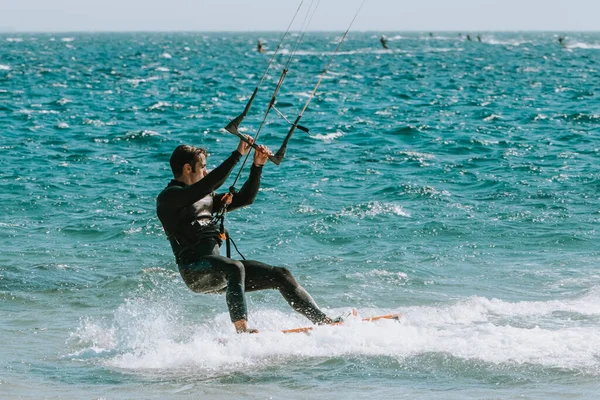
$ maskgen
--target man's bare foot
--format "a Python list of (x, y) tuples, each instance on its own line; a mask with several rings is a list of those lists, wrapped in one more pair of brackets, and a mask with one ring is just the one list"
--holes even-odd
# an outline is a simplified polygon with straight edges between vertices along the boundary
[(255, 334), (259, 333), (258, 329), (250, 328), (248, 328), (244, 330), (238, 330), (235, 332), (239, 334), (244, 333), (251, 334)]
[(329, 317), (325, 317), (325, 319), (321, 321), (318, 325), (329, 325), (334, 324), (332, 325), (344, 323), (344, 321), (342, 317), (338, 317), (334, 319), (333, 319)]
[(247, 327), (247, 321), (244, 319), (240, 319), (242, 320), (235, 321), (234, 324), (236, 331), (236, 333), (240, 334), (241, 333), (247, 333), (254, 334), (260, 332), (256, 329), (250, 328)]
[(352, 307), (351, 311), (345, 314), (334, 319), (331, 318), (326, 316), (322, 321), (318, 323), (318, 325), (329, 324), (334, 324), (332, 325), (340, 324), (344, 323), (344, 319), (347, 317), (357, 317), (358, 315), (358, 311)]

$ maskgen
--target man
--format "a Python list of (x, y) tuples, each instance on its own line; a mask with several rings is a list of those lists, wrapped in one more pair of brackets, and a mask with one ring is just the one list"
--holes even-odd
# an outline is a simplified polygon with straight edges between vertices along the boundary
[(566, 48), (565, 38), (561, 36), (559, 36), (558, 39), (559, 44), (564, 48), (565, 46)]
[(385, 36), (381, 36), (380, 41), (382, 45), (382, 46), (384, 49), (388, 49), (387, 42), (387, 38), (386, 40)]
[[(304, 315), (316, 325), (335, 322), (321, 311), (308, 293), (297, 282), (288, 269), (249, 260), (238, 261), (219, 255), (223, 237), (219, 221), (216, 217), (224, 206), (229, 211), (252, 204), (258, 192), (262, 169), (272, 152), (265, 146), (257, 146), (249, 177), (239, 192), (233, 196), (229, 194), (215, 194), (215, 190), (223, 184), (241, 157), (248, 153), (251, 146), (240, 139), (238, 147), (222, 164), (209, 173), (206, 169), (207, 153), (205, 149), (186, 145), (177, 146), (169, 160), (174, 178), (157, 197), (157, 213), (173, 250), (183, 280), (190, 289), (198, 293), (226, 293), (226, 300), (231, 319), (238, 333), (255, 333), (259, 331), (247, 327), (248, 315), (244, 292), (268, 289), (278, 289), (292, 308)], [(253, 143), (253, 139), (247, 135), (248, 142)]]

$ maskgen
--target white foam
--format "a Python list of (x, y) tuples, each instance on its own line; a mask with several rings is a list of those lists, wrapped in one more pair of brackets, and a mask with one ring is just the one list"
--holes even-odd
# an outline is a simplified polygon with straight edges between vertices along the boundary
[(311, 135), (310, 137), (314, 139), (321, 140), (326, 142), (330, 142), (338, 138), (343, 136), (342, 132), (336, 131), (338, 132), (334, 132), (327, 134), (321, 134)]
[(487, 43), (495, 45), (519, 46), (526, 43), (530, 43), (531, 42), (520, 40), (502, 40), (492, 39), (488, 39), (483, 41)]
[[(402, 53), (406, 53), (406, 50), (396, 49), (390, 49), (376, 48), (368, 47), (370, 48), (365, 48), (354, 50), (338, 51), (336, 54), (335, 51), (317, 51), (299, 50), (295, 52), (295, 56), (322, 56), (343, 55), (366, 54), (383, 54)], [(289, 54), (291, 53), (288, 49), (283, 49), (280, 54)]]
[(75, 356), (91, 350), (97, 353), (114, 350), (116, 346), (115, 337), (115, 328), (105, 326), (100, 322), (95, 321), (87, 317), (83, 317), (80, 322), (80, 327), (69, 337), (69, 342), (77, 348), (82, 348), (73, 353)]
[(85, 125), (104, 126), (105, 124), (104, 122), (100, 120), (96, 120), (85, 118), (82, 123)]
[(315, 208), (309, 205), (302, 204), (298, 207), (298, 211), (299, 213), (310, 214), (316, 214), (317, 212)]
[(8, 65), (6, 65), (0, 64), (0, 70), (4, 70), (7, 71), (11, 69), (12, 68)]
[(435, 53), (440, 52), (444, 53), (445, 52), (453, 52), (455, 51), (460, 52), (464, 51), (464, 48), (460, 48), (459, 47), (455, 48), (431, 48), (424, 50), (424, 52)]
[(570, 49), (576, 48), (585, 49), (600, 49), (600, 44), (596, 43), (593, 44), (580, 42), (576, 42), (576, 43), (569, 44), (568, 43), (566, 47)]
[(487, 122), (497, 120), (503, 118), (499, 115), (495, 114), (492, 114), (486, 117), (482, 119)]
[(149, 82), (151, 81), (158, 80), (161, 78), (157, 76), (150, 76), (152, 77), (144, 78), (135, 78), (127, 79), (126, 81), (136, 87), (141, 83)]
[(351, 206), (345, 208), (338, 214), (342, 216), (350, 216), (357, 217), (362, 219), (366, 218), (370, 218), (381, 215), (396, 215), (406, 217), (410, 217), (410, 214), (403, 210), (403, 209), (400, 205), (393, 203), (384, 203), (377, 201), (373, 201), (364, 204), (360, 204), (356, 206)]
[(72, 100), (66, 98), (62, 98), (58, 100), (55, 102), (59, 105), (65, 105), (72, 102)]
[(434, 154), (424, 153), (412, 151), (398, 151), (398, 154), (405, 155), (412, 159), (418, 160), (420, 161), (436, 159)]
[[(508, 365), (538, 365), (543, 367), (575, 369), (600, 376), (600, 290), (595, 289), (577, 298), (561, 300), (511, 302), (480, 297), (471, 297), (449, 304), (382, 309), (358, 309), (362, 317), (399, 312), (404, 314), (400, 322), (390, 321), (364, 322), (349, 317), (343, 326), (324, 326), (315, 328), (311, 335), (298, 334), (284, 335), (279, 330), (311, 324), (298, 314), (268, 309), (252, 310), (252, 324), (262, 332), (257, 335), (236, 335), (226, 313), (204, 319), (185, 320), (174, 303), (164, 299), (129, 299), (115, 311), (112, 321), (83, 318), (79, 327), (68, 342), (75, 348), (71, 356), (97, 357), (106, 365), (126, 369), (199, 369), (216, 373), (281, 363), (282, 359), (322, 357), (385, 356), (401, 359), (425, 354), (438, 353), (462, 359)], [(405, 279), (401, 274), (378, 269), (366, 274)], [(577, 312), (578, 318), (561, 318), (555, 315), (560, 312)], [(340, 315), (348, 309), (328, 310), (329, 315)]]
[(156, 110), (173, 107), (173, 104), (168, 102), (158, 101), (158, 102), (154, 104), (149, 107), (148, 108), (149, 111)]
[(372, 282), (374, 280), (383, 280), (388, 283), (404, 283), (408, 279), (408, 275), (404, 272), (390, 271), (379, 269), (374, 269), (370, 271), (365, 273), (359, 272), (347, 275), (347, 277), (356, 278), (363, 280), (367, 280)]

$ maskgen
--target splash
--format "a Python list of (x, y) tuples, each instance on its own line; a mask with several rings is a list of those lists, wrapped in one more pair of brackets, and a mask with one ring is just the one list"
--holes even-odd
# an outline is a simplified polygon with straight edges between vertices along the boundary
[[(512, 303), (496, 299), (473, 297), (449, 305), (409, 307), (402, 309), (358, 309), (360, 315), (368, 316), (399, 312), (404, 314), (400, 322), (386, 320), (366, 323), (350, 316), (343, 325), (315, 327), (312, 334), (283, 335), (279, 330), (308, 325), (299, 315), (264, 309), (253, 314), (254, 324), (262, 333), (255, 335), (235, 335), (226, 314), (220, 314), (203, 324), (181, 318), (176, 306), (168, 303), (137, 299), (127, 301), (115, 312), (111, 325), (95, 322), (89, 318), (82, 319), (81, 325), (69, 341), (79, 348), (72, 356), (98, 357), (106, 366), (135, 370), (162, 369), (177, 370), (190, 368), (207, 373), (226, 372), (275, 365), (286, 359), (324, 357), (383, 356), (401, 359), (434, 353), (449, 355), (462, 360), (514, 367), (533, 364), (544, 367), (574, 369), (595, 375), (600, 374), (600, 330), (596, 324), (583, 323), (600, 317), (600, 296), (598, 290), (574, 300)], [(344, 313), (345, 309), (327, 310), (333, 314)], [(560, 312), (576, 313), (569, 316), (557, 317)], [(578, 315), (577, 323), (573, 318)]]
[(410, 214), (403, 210), (402, 206), (392, 203), (384, 203), (375, 201), (364, 204), (361, 204), (343, 209), (340, 213), (341, 216), (348, 216), (357, 217), (361, 219), (370, 218), (382, 215), (394, 215), (406, 217), (410, 217)]
[(334, 132), (327, 134), (323, 134), (311, 135), (311, 138), (327, 142), (330, 142), (338, 138), (343, 136), (343, 133), (338, 131), (339, 132)]
[(575, 43), (569, 44), (568, 43), (567, 48), (572, 49), (600, 49), (600, 44), (596, 43), (591, 43), (577, 42)]

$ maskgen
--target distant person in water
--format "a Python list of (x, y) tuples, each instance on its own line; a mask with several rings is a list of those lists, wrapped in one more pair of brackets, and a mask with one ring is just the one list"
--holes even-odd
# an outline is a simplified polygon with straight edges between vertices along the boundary
[(479, 35), (477, 35), (477, 38), (478, 42), (481, 42), (481, 36)]
[(388, 49), (387, 42), (387, 38), (386, 40), (385, 36), (381, 36), (380, 41), (381, 44), (384, 49)]
[(467, 40), (470, 41), (472, 40), (470, 34), (467, 34)]
[(561, 36), (559, 36), (558, 39), (559, 44), (563, 47), (566, 47), (565, 38)]
[(257, 51), (260, 53), (264, 53), (265, 51), (264, 47), (263, 46), (263, 42), (260, 40), (258, 40), (257, 47)]
[[(231, 320), (237, 333), (257, 333), (256, 329), (247, 328), (248, 315), (245, 292), (272, 289), (278, 290), (292, 308), (316, 324), (329, 324), (336, 322), (321, 311), (310, 295), (295, 279), (288, 269), (250, 260), (236, 260), (220, 255), (220, 245), (228, 239), (218, 214), (225, 207), (228, 212), (252, 204), (259, 190), (262, 170), (271, 153), (265, 146), (257, 146), (249, 176), (239, 192), (234, 195), (214, 192), (224, 183), (239, 160), (250, 151), (250, 145), (240, 139), (238, 146), (225, 161), (211, 171), (207, 170), (207, 149), (186, 145), (179, 145), (171, 155), (170, 162), (173, 178), (157, 198), (157, 215), (171, 245), (181, 277), (189, 288), (196, 293), (225, 294)], [(248, 142), (253, 144), (253, 139), (247, 135)]]

